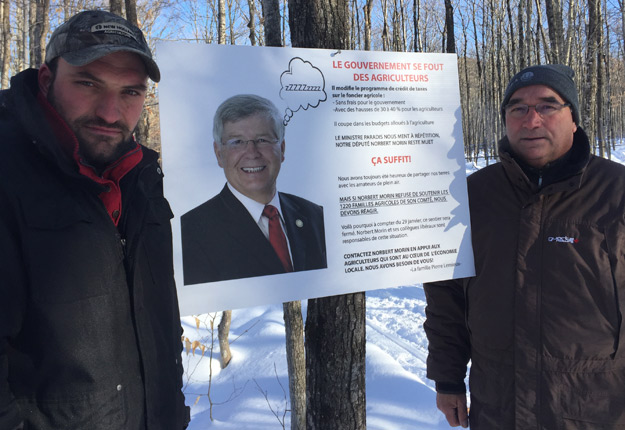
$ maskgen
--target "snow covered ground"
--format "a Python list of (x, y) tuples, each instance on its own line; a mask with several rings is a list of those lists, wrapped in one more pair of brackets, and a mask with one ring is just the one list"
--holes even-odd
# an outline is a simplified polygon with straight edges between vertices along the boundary
[[(270, 430), (290, 428), (288, 409), (288, 384), (282, 304), (233, 311), (230, 335), (233, 360), (225, 370), (220, 369), (218, 344), (216, 332), (220, 314), (214, 322), (214, 333), (210, 330), (210, 315), (183, 318), (185, 333), (190, 342), (197, 341), (206, 347), (204, 355), (198, 345), (194, 353), (183, 354), (186, 403), (192, 407), (192, 419), (189, 430), (219, 429), (248, 430)], [(450, 428), (435, 406), (435, 393), (432, 381), (425, 379), (425, 362), (427, 354), (427, 342), (422, 326), (424, 319), (425, 297), (420, 285), (367, 292), (367, 340), (366, 363), (367, 424), (368, 430), (433, 430)], [(625, 164), (625, 150), (620, 145), (612, 155), (612, 159)], [(210, 357), (211, 334), (214, 335), (213, 365), (209, 367)], [(467, 173), (477, 170), (478, 166), (467, 163)], [(212, 401), (212, 418), (208, 394)]]
[[(288, 380), (282, 304), (233, 311), (230, 335), (233, 360), (225, 370), (220, 369), (216, 331), (220, 316), (214, 321), (215, 337), (211, 391), (213, 422), (210, 418), (210, 403), (207, 395), (209, 387), (209, 351), (205, 350), (204, 357), (199, 346), (194, 353), (184, 354), (187, 405), (192, 405), (191, 430), (211, 429), (264, 430), (280, 429), (288, 394)], [(435, 394), (432, 382), (425, 378), (425, 361), (427, 354), (427, 341), (422, 327), (425, 316), (425, 294), (419, 285), (367, 292), (367, 428), (373, 430), (425, 430), (450, 428), (435, 408)], [(197, 339), (209, 348), (211, 344), (210, 315), (201, 315), (199, 330), (194, 317), (183, 317), (185, 333), (191, 342)], [(289, 416), (285, 417), (287, 430)]]
[[(282, 304), (233, 311), (230, 339), (233, 358), (226, 370), (220, 370), (216, 330), (219, 319), (214, 321), (215, 337), (211, 393), (213, 422), (210, 418), (210, 403), (207, 396), (209, 388), (209, 350), (205, 350), (204, 357), (199, 347), (195, 351), (195, 355), (183, 353), (187, 404), (192, 405), (191, 430), (211, 429), (264, 430), (280, 429), (288, 395), (288, 380), (282, 311)], [(367, 292), (367, 347), (366, 356), (367, 428), (373, 430), (425, 430), (449, 428), (435, 407), (435, 395), (432, 382), (425, 378), (425, 361), (427, 354), (427, 342), (422, 327), (424, 318), (425, 298), (421, 285)], [(210, 315), (202, 315), (199, 330), (194, 317), (183, 317), (184, 332), (191, 342), (198, 340), (209, 348), (211, 344)], [(285, 417), (288, 429), (289, 416)]]

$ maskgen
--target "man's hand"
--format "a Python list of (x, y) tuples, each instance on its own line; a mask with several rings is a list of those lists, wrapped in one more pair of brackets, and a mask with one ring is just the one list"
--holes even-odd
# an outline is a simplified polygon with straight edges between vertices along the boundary
[(445, 416), (448, 422), (451, 427), (456, 427), (460, 426), (464, 428), (468, 428), (468, 415), (466, 398), (466, 394), (447, 394), (437, 393), (436, 403), (438, 408)]

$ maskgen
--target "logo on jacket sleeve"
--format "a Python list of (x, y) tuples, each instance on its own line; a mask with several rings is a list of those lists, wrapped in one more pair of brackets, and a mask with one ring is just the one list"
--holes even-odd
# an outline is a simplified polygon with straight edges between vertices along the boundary
[(579, 242), (579, 239), (566, 236), (561, 236), (557, 237), (552, 236), (548, 237), (548, 239), (549, 243), (550, 242), (569, 243), (574, 244)]

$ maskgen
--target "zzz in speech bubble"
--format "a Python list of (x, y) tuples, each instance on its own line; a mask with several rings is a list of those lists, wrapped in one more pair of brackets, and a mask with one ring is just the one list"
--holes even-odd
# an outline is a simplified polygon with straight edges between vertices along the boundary
[(325, 92), (325, 79), (322, 72), (309, 62), (297, 57), (293, 57), (289, 63), (289, 70), (283, 72), (280, 79), (282, 87), (280, 91), (280, 97), (287, 102), (287, 106), (283, 123), (286, 126), (292, 117), (294, 113), (301, 109), (307, 110), (310, 106), (314, 108), (318, 107), (319, 103), (327, 100), (327, 96)]

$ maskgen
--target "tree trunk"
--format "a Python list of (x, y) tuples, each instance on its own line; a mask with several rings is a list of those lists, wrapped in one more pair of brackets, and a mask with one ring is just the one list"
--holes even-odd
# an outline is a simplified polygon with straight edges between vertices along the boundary
[(529, 0), (520, 0), (519, 6), (519, 10), (517, 12), (517, 29), (519, 40), (518, 47), (519, 45), (518, 64), (518, 70), (513, 71), (511, 72), (516, 72), (521, 70), (527, 66), (525, 51), (525, 35), (523, 9), (524, 11), (524, 2)]
[(287, 302), (283, 304), (283, 309), (285, 326), (287, 358), (289, 381), (289, 391), (291, 408), (291, 430), (306, 430), (306, 367), (304, 341), (304, 329), (301, 304), (300, 301)]
[(109, 8), (110, 12), (119, 16), (123, 17), (123, 13), (122, 0), (109, 0)]
[(20, 0), (18, 19), (17, 24), (18, 42), (17, 61), (15, 70), (22, 70), (28, 67), (29, 62), (28, 57), (28, 37), (29, 33), (28, 22), (28, 12), (29, 14), (28, 0)]
[(70, 0), (63, 0), (63, 11), (64, 21), (66, 21), (70, 19), (72, 15)]
[[(304, 335), (301, 301), (283, 303), (283, 316), (285, 324), (286, 350), (288, 369), (289, 382), (290, 414), (291, 430), (306, 430), (306, 383)], [(265, 46), (282, 46), (282, 39), (280, 27), (280, 7), (279, 0), (263, 0), (263, 12), (265, 16)]]
[(31, 65), (36, 68), (40, 67), (45, 58), (45, 46), (46, 36), (49, 30), (49, 14), (50, 4), (49, 0), (33, 0), (33, 4), (35, 8), (35, 19), (33, 27), (33, 37), (31, 41)]
[(598, 87), (597, 84), (597, 60), (600, 47), (601, 30), (600, 19), (600, 0), (588, 0), (588, 31), (586, 69), (585, 83), (584, 88), (584, 111), (582, 120), (584, 129), (588, 135), (591, 143), (591, 147), (594, 151), (595, 143), (596, 108)]
[(389, 34), (387, 18), (388, 8), (388, 0), (381, 0), (383, 20), (382, 33), (381, 37), (382, 39), (382, 51), (389, 51)]
[(334, 296), (315, 300), (309, 300), (306, 324), (307, 400), (307, 422), (309, 430), (366, 430), (365, 361), (365, 293), (358, 293), (349, 295)]
[(413, 14), (414, 36), (414, 52), (422, 52), (423, 48), (421, 40), (420, 28), (421, 12), (421, 4), (420, 0), (413, 0)]
[[(306, 358), (307, 430), (357, 430), (366, 429), (365, 365), (365, 293), (352, 294), (309, 300), (305, 327), (306, 345)], [(347, 0), (289, 0), (289, 18), (292, 46), (299, 47), (338, 49), (346, 49), (349, 45), (349, 17)]]
[(256, 16), (257, 12), (256, 9), (255, 0), (248, 0), (249, 18), (248, 24), (250, 44), (254, 47), (256, 44)]
[(512, 11), (511, 0), (506, 0), (506, 9), (508, 20), (509, 26), (509, 30), (506, 35), (508, 40), (510, 44), (510, 63), (508, 69), (508, 71), (517, 69), (516, 65), (518, 62), (516, 50), (516, 42), (515, 44), (516, 37), (514, 33), (514, 28), (513, 23), (514, 21)]
[(336, 49), (346, 49), (349, 45), (349, 21), (348, 4), (346, 0), (289, 0), (289, 22), (291, 33), (291, 42), (294, 47), (302, 47)]
[(220, 351), (220, 355), (221, 369), (226, 368), (231, 360), (232, 356), (230, 348), (228, 339), (231, 322), (232, 314), (232, 310), (226, 310), (228, 311), (223, 311), (221, 320), (218, 326), (218, 335)]
[(11, 55), (11, 51), (10, 47), (11, 43), (10, 14), (10, 0), (2, 0), (0, 14), (2, 18), (1, 23), (2, 44), (0, 80), (0, 88), (5, 89), (9, 87), (9, 76)]
[(564, 51), (564, 38), (563, 21), (561, 5), (559, 0), (545, 0), (546, 11), (551, 50), (551, 61), (554, 63), (562, 63)]
[(575, 27), (576, 27), (574, 22), (576, 18), (579, 14), (579, 3), (575, 2), (575, 4), (570, 3), (568, 8), (567, 25), (567, 33), (565, 39), (564, 52), (562, 62), (564, 64), (571, 64), (572, 60), (572, 53), (573, 37), (576, 37)]
[(371, 12), (373, 4), (373, 0), (366, 0), (365, 5), (363, 6), (365, 26), (364, 33), (364, 50), (371, 50)]
[(35, 63), (35, 54), (36, 44), (35, 39), (36, 15), (36, 9), (37, 7), (36, 0), (27, 0), (29, 9), (28, 18), (28, 39), (28, 46), (29, 64), (31, 68), (39, 67)]
[[(218, 336), (221, 354), (221, 367), (224, 368), (228, 365), (231, 359), (231, 353), (228, 339), (232, 312), (230, 309), (222, 312), (222, 318), (218, 328)], [(218, 0), (218, 44), (226, 44), (226, 25), (225, 0)]]
[(622, 43), (623, 51), (625, 51), (625, 3), (623, 0), (619, 0), (618, 2), (621, 14), (621, 21), (622, 39)]
[(126, 18), (129, 22), (138, 27), (139, 27), (139, 25), (137, 13), (137, 9), (136, 0), (125, 0)]
[[(136, 141), (150, 148), (150, 130), (151, 132), (149, 113), (145, 107), (141, 114), (138, 124), (134, 131), (134, 134)], [(137, 12), (136, 0), (124, 0), (124, 4), (126, 13), (125, 19), (137, 27), (139, 27)], [(122, 6), (121, 0), (111, 0), (111, 8), (115, 7), (119, 9), (119, 13), (113, 12), (123, 17)], [(114, 5), (113, 3), (119, 3)]]
[(597, 36), (597, 85), (596, 116), (595, 128), (596, 132), (596, 139), (599, 149), (599, 154), (601, 157), (605, 157), (609, 151), (609, 144), (606, 138), (605, 129), (606, 117), (604, 111), (604, 95), (608, 81), (606, 80), (605, 71), (604, 41), (603, 34), (603, 18), (601, 15), (599, 5), (599, 15), (597, 24), (599, 28)]
[(446, 13), (445, 22), (447, 36), (446, 53), (456, 53), (455, 42), (454, 22), (453, 13), (453, 7), (450, 0), (445, 0), (445, 9)]
[(218, 44), (226, 44), (226, 11), (225, 0), (218, 0)]
[(279, 0), (262, 0), (265, 33), (264, 33), (266, 46), (282, 46), (281, 24), (280, 5)]

